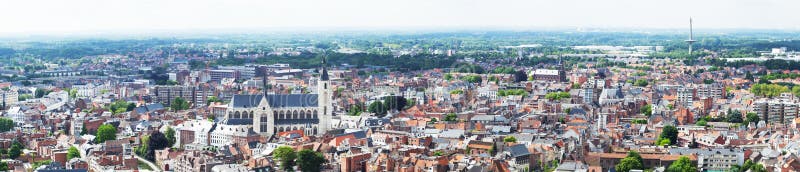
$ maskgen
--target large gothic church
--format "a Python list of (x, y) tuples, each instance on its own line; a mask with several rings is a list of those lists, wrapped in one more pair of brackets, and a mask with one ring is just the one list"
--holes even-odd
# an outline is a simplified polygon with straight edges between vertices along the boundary
[[(329, 78), (324, 59), (319, 80), (317, 84), (317, 94), (270, 94), (265, 90), (263, 94), (249, 95), (234, 95), (228, 106), (225, 120), (252, 120), (253, 130), (260, 134), (270, 136), (280, 132), (296, 130), (303, 130), (306, 135), (321, 135), (330, 130), (331, 126), (330, 122), (332, 114), (332, 97)], [(263, 82), (266, 86), (266, 77)]]

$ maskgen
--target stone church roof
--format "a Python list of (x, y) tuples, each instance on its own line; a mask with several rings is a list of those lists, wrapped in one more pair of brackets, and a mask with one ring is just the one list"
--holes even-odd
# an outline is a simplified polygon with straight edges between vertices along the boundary
[[(271, 94), (266, 96), (267, 100), (270, 106), (274, 108), (289, 107), (318, 107), (318, 94)], [(234, 95), (231, 103), (234, 108), (248, 108), (257, 107), (259, 103), (263, 97), (263, 95)]]

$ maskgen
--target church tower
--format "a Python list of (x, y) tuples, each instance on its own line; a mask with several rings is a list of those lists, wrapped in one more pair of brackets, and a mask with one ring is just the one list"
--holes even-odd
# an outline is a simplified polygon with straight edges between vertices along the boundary
[(326, 68), (327, 62), (325, 57), (323, 55), (320, 76), (319, 80), (317, 84), (318, 90), (318, 105), (321, 113), (319, 117), (319, 121), (318, 126), (319, 131), (317, 133), (318, 135), (322, 135), (331, 129), (331, 121), (333, 109), (332, 108), (332, 103), (331, 84), (330, 84), (328, 72)]

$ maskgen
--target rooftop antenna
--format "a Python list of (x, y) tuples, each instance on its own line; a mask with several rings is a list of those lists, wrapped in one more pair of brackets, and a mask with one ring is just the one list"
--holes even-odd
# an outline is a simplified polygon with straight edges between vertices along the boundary
[(692, 44), (697, 41), (693, 39), (693, 34), (692, 23), (692, 19), (690, 16), (689, 20), (690, 28), (690, 32), (689, 39), (684, 41), (687, 42), (689, 46), (689, 53), (691, 56), (693, 49)]

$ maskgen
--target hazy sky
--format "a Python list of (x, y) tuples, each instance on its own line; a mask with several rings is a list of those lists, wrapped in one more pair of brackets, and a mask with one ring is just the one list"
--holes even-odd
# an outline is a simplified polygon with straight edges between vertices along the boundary
[(563, 0), (345, 0), (127, 0), (13, 0), (0, 2), (0, 34), (33, 33), (61, 34), (68, 33), (176, 31), (252, 29), (281, 29), (288, 30), (298, 28), (323, 30), (335, 28), (356, 29), (415, 28), (537, 28), (570, 27), (631, 28), (685, 28), (691, 15), (695, 19), (695, 28), (800, 29), (800, 1), (796, 0)]

